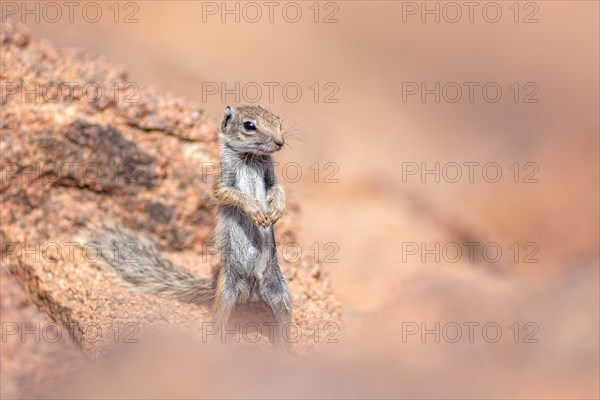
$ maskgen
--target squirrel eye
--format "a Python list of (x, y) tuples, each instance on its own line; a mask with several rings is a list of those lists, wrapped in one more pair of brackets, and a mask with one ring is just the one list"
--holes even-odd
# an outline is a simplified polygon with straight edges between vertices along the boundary
[(245, 130), (250, 131), (255, 131), (256, 129), (256, 127), (253, 122), (249, 121), (245, 121), (243, 125)]

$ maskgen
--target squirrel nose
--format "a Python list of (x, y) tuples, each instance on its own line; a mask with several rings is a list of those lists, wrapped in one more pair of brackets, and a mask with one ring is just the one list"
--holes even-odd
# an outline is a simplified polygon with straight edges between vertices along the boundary
[(283, 138), (275, 138), (273, 139), (276, 144), (281, 147), (282, 146), (284, 145), (285, 141), (285, 139)]

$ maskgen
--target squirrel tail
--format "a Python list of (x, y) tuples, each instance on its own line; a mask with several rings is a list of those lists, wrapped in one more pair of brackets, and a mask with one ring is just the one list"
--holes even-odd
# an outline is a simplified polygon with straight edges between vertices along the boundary
[(153, 294), (187, 303), (200, 304), (211, 304), (214, 298), (216, 287), (216, 281), (198, 278), (187, 270), (174, 265), (163, 257), (150, 240), (113, 223), (105, 223), (100, 226), (86, 230), (77, 236), (76, 240), (86, 252), (90, 261), (119, 276), (134, 290)]

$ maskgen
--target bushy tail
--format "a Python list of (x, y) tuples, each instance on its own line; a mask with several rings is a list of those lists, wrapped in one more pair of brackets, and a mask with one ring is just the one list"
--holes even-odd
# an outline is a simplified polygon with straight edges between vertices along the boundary
[(178, 300), (185, 303), (204, 304), (209, 304), (213, 301), (216, 285), (213, 280), (196, 278), (191, 272), (176, 266), (162, 257), (151, 241), (125, 228), (120, 227), (112, 223), (105, 223), (98, 227), (89, 229), (81, 233), (76, 239), (80, 246), (85, 247), (87, 257), (91, 262), (99, 265), (105, 269), (118, 275), (134, 290), (155, 294), (159, 296)]

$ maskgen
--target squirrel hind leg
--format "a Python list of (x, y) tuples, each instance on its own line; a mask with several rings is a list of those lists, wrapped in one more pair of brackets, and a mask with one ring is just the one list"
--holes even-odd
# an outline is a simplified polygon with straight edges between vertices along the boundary
[(237, 287), (234, 281), (235, 278), (227, 272), (226, 268), (221, 268), (217, 281), (212, 311), (214, 322), (218, 324), (218, 329), (224, 329), (228, 321), (232, 311), (238, 299), (239, 295)]
[(288, 329), (288, 326), (291, 321), (291, 308), (289, 305), (289, 301), (283, 298), (276, 299), (270, 298), (267, 303), (271, 309), (274, 318), (277, 325), (274, 334), (274, 347), (279, 351), (287, 352), (289, 349), (289, 340), (283, 332)]
[(289, 347), (288, 338), (285, 337), (284, 332), (291, 321), (292, 313), (292, 303), (290, 294), (285, 281), (280, 274), (271, 274), (267, 273), (261, 283), (261, 298), (270, 308), (274, 319), (277, 325), (274, 334), (274, 345), (277, 350), (283, 351), (287, 351)]

